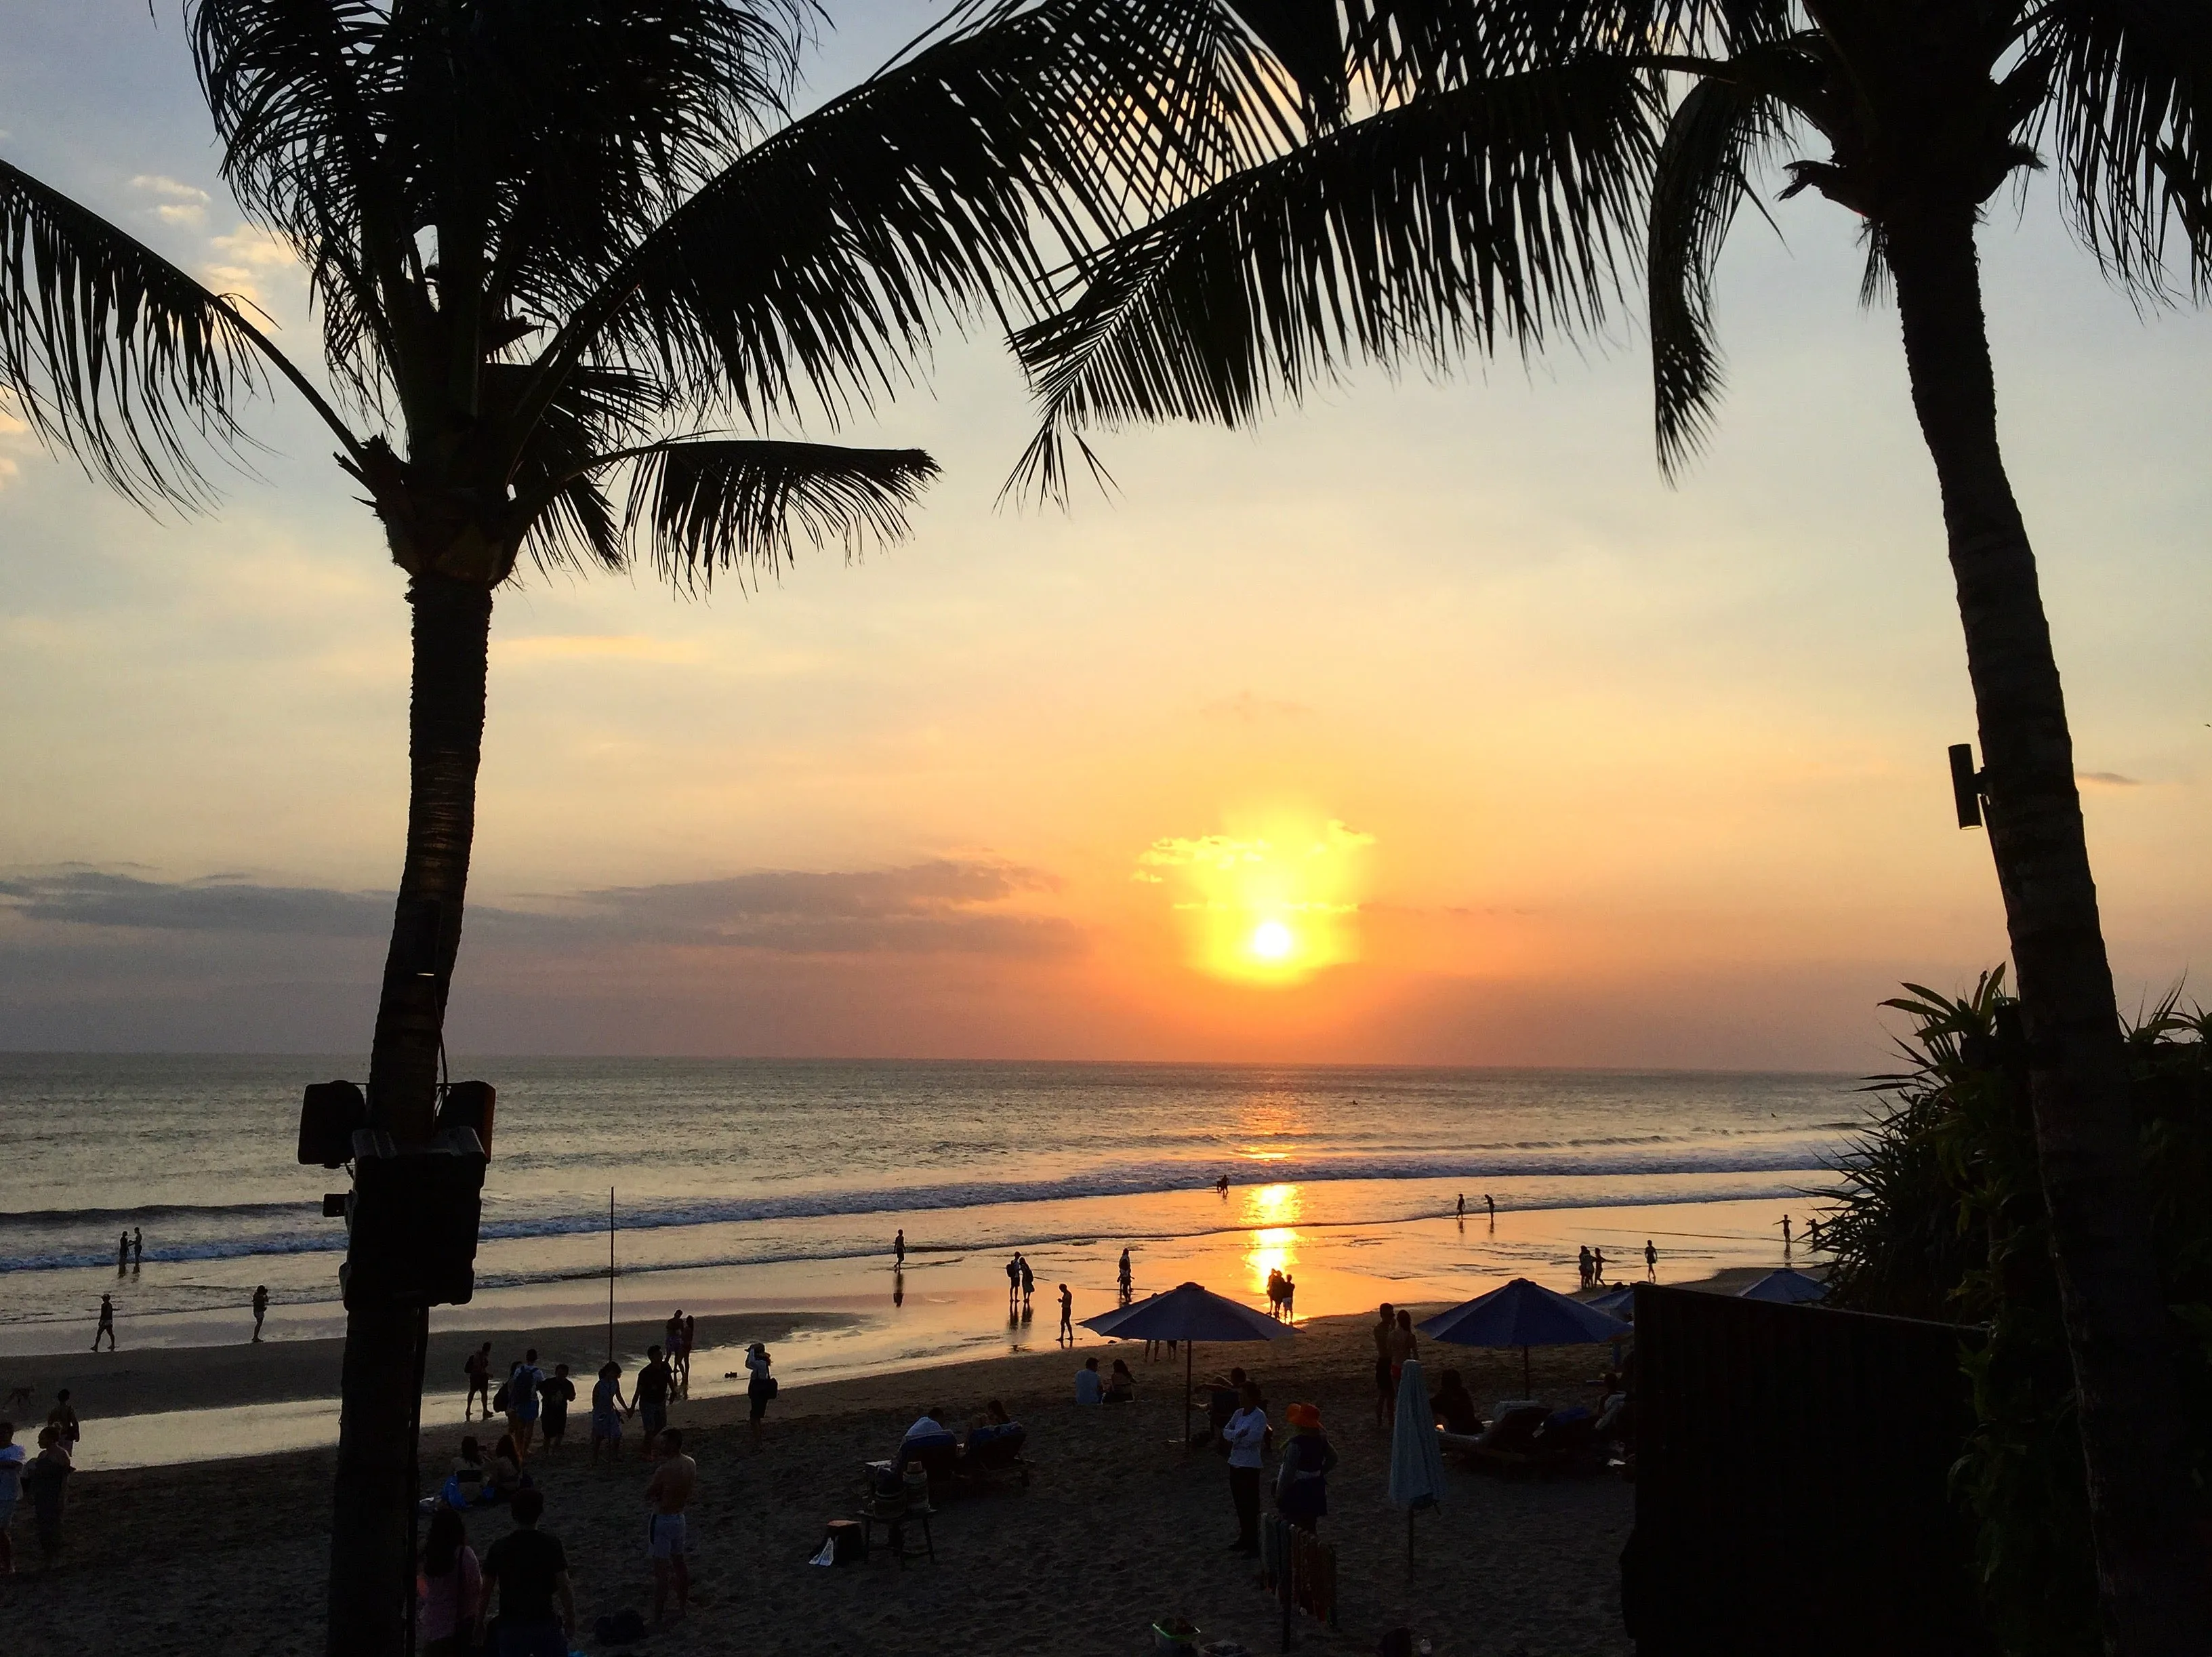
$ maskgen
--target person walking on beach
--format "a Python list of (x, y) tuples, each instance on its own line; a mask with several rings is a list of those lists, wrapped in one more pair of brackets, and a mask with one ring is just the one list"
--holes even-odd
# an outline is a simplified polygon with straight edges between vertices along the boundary
[(644, 1454), (648, 1460), (656, 1455), (659, 1439), (667, 1425), (667, 1409), (674, 1376), (659, 1345), (654, 1344), (647, 1348), (647, 1363), (641, 1370), (635, 1385), (635, 1407), (641, 1418)]
[(541, 1412), (538, 1435), (544, 1448), (550, 1452), (565, 1440), (568, 1409), (577, 1395), (567, 1363), (556, 1364), (554, 1375), (541, 1382), (539, 1389)]
[(1258, 1527), (1261, 1475), (1268, 1424), (1258, 1386), (1246, 1381), (1238, 1387), (1238, 1407), (1222, 1430), (1229, 1448), (1229, 1477), (1232, 1502), (1239, 1527), (1233, 1551), (1247, 1555), (1258, 1552)]
[(1067, 1284), (1063, 1282), (1059, 1286), (1060, 1316), (1058, 1338), (1072, 1345), (1074, 1340), (1072, 1320), (1072, 1294)]
[(1592, 1261), (1593, 1285), (1602, 1286), (1605, 1281), (1606, 1263), (1601, 1247), (1593, 1251)]
[(1032, 1296), (1035, 1284), (1034, 1272), (1030, 1263), (1024, 1255), (1020, 1259), (1020, 1290), (1024, 1309), (1024, 1319), (1028, 1314), (1028, 1307)]
[(768, 1403), (775, 1396), (779, 1387), (771, 1374), (772, 1358), (763, 1343), (754, 1341), (748, 1348), (745, 1363), (748, 1377), (749, 1423), (752, 1443), (757, 1450), (762, 1447), (763, 1417)]
[(492, 1412), (492, 1394), (489, 1379), (492, 1343), (486, 1340), (476, 1353), (465, 1361), (464, 1370), (468, 1381), (468, 1391), (465, 1404), (465, 1423), (471, 1418), (471, 1411), (480, 1395), (483, 1402), (482, 1415), (488, 1421)]
[(1225, 1174), (1219, 1176), (1216, 1182), (1217, 1193), (1224, 1199), (1230, 1188), (1230, 1181)]
[(1285, 1413), (1292, 1435), (1284, 1448), (1277, 1490), (1277, 1507), (1289, 1524), (1310, 1534), (1327, 1511), (1326, 1476), (1335, 1466), (1339, 1458), (1323, 1433), (1319, 1407), (1310, 1404), (1293, 1404)]
[(673, 1581), (679, 1615), (688, 1614), (689, 1592), (686, 1507), (696, 1489), (698, 1473), (695, 1460), (683, 1452), (681, 1432), (669, 1428), (659, 1435), (660, 1461), (648, 1482), (644, 1496), (649, 1510), (647, 1539), (654, 1578), (654, 1624), (665, 1621), (669, 1587)]
[(893, 1247), (895, 1259), (895, 1269), (902, 1269), (904, 1260), (907, 1252), (907, 1247), (902, 1228), (897, 1230), (895, 1236)]
[(134, 1270), (143, 1266), (143, 1228), (134, 1227), (131, 1240), (132, 1263)]
[(521, 1461), (528, 1459), (542, 1406), (542, 1389), (546, 1377), (538, 1365), (537, 1349), (527, 1349), (522, 1363), (511, 1374), (508, 1384), (511, 1429)]
[(596, 1466), (603, 1442), (606, 1446), (611, 1463), (618, 1459), (623, 1418), (633, 1407), (623, 1396), (620, 1387), (621, 1366), (611, 1360), (601, 1367), (592, 1394), (590, 1460)]
[(1131, 1250), (1126, 1245), (1120, 1255), (1117, 1279), (1121, 1299), (1126, 1303), (1131, 1297), (1133, 1291), (1133, 1268)]
[(1792, 1245), (1791, 1223), (1790, 1217), (1786, 1212), (1782, 1217), (1780, 1223), (1784, 1244), (1785, 1256), (1790, 1253)]
[(263, 1327), (270, 1302), (270, 1296), (266, 1284), (258, 1285), (252, 1298), (252, 1306), (254, 1325), (252, 1340), (255, 1344), (262, 1341)]
[(423, 1657), (466, 1657), (477, 1617), (482, 1590), (482, 1566), (468, 1543), (461, 1514), (441, 1502), (434, 1510), (424, 1544), (417, 1591), (416, 1631)]
[(1376, 1389), (1375, 1418), (1377, 1427), (1386, 1425), (1393, 1417), (1395, 1390), (1390, 1368), (1390, 1338), (1395, 1327), (1395, 1307), (1385, 1302), (1378, 1308), (1378, 1320), (1370, 1332), (1376, 1350), (1374, 1377)]
[(103, 1335), (106, 1338), (111, 1353), (115, 1350), (114, 1314), (111, 1296), (104, 1292), (100, 1298), (97, 1328), (91, 1350), (96, 1353), (100, 1349), (100, 1341)]
[(1647, 1281), (1656, 1282), (1658, 1253), (1652, 1240), (1648, 1238), (1643, 1252), (1647, 1271)]
[(1463, 1192), (1457, 1194), (1455, 1207), (1455, 1217), (1462, 1224), (1466, 1215), (1466, 1204)]
[(9, 1531), (13, 1514), (19, 1498), (21, 1480), (27, 1462), (23, 1448), (14, 1442), (15, 1424), (12, 1420), (0, 1420), (0, 1576), (15, 1574)]
[(477, 1645), (485, 1645), (486, 1615), (495, 1593), (500, 1606), (498, 1642), (489, 1648), (490, 1657), (565, 1657), (575, 1636), (575, 1615), (566, 1551), (558, 1539), (537, 1529), (544, 1508), (544, 1493), (533, 1486), (517, 1490), (509, 1505), (515, 1528), (491, 1545), (482, 1563), (482, 1589), (476, 1630)]

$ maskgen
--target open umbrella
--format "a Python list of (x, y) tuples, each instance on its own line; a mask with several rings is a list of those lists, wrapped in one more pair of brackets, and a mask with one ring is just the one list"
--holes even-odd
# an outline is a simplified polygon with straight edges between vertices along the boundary
[(1408, 1570), (1413, 1566), (1414, 1513), (1424, 1507), (1440, 1507), (1444, 1488), (1443, 1468), (1431, 1405), (1419, 1361), (1408, 1360), (1402, 1366), (1392, 1441), (1389, 1481), (1389, 1501), (1407, 1512)]
[(1528, 1349), (1534, 1345), (1606, 1344), (1623, 1335), (1620, 1321), (1562, 1294), (1544, 1288), (1525, 1278), (1515, 1278), (1506, 1284), (1419, 1324), (1419, 1332), (1443, 1343), (1481, 1348), (1520, 1348), (1524, 1360), (1524, 1391), (1530, 1388)]
[(1292, 1327), (1256, 1309), (1214, 1294), (1193, 1281), (1135, 1303), (1084, 1320), (1082, 1326), (1121, 1340), (1176, 1340), (1185, 1344), (1186, 1375), (1182, 1438), (1188, 1448), (1189, 1400), (1194, 1358), (1191, 1350), (1196, 1342), (1243, 1342), (1285, 1338), (1294, 1332)]
[(1626, 1285), (1581, 1302), (1590, 1308), (1626, 1321), (1632, 1321), (1634, 1285)]
[(1772, 1272), (1740, 1291), (1740, 1297), (1784, 1303), (1800, 1303), (1814, 1302), (1826, 1298), (1826, 1288), (1821, 1281), (1792, 1269), (1785, 1267)]

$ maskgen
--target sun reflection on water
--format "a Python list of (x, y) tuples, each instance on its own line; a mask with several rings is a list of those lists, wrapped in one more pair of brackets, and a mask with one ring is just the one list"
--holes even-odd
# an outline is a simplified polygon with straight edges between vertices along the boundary
[(1301, 1188), (1297, 1184), (1282, 1183), (1246, 1188), (1243, 1195), (1242, 1223), (1249, 1229), (1249, 1241), (1244, 1255), (1250, 1293), (1264, 1296), (1271, 1272), (1292, 1272), (1298, 1260), (1297, 1223), (1301, 1212)]

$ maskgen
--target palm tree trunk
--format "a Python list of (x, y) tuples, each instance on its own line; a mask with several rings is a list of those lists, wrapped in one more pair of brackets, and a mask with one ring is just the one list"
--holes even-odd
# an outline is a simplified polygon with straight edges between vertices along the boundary
[(2075, 784), (2069, 730), (2032, 549), (2002, 459), (1970, 205), (1917, 203), (1886, 216), (1883, 228), (1895, 284), (1916, 411), (1937, 469), (1985, 766), (1989, 826), (2029, 1046), (2030, 1095), (2063, 1315), (2074, 1372), (2108, 1650), (2130, 1657), (2195, 1657), (2207, 1650), (2203, 1575), (2189, 1496), (2173, 1338), (2148, 1223), (2124, 1054)]
[[(402, 1146), (423, 1144), (433, 1132), (444, 1009), (461, 932), (485, 704), (491, 593), (482, 586), (424, 574), (412, 581), (413, 684), (410, 708), (410, 800), (406, 854), (377, 1018), (368, 1093), (374, 1122)], [(336, 1479), (327, 1646), (331, 1657), (393, 1657), (404, 1646), (412, 1584), (410, 1566), (416, 1488), (413, 1422), (420, 1388), (420, 1308), (396, 1302), (350, 1307), (342, 1378), (341, 1434)]]

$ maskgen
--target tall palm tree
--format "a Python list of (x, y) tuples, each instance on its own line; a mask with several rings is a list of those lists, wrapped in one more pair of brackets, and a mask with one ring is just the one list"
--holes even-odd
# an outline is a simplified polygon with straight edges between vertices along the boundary
[(1982, 742), (1987, 816), (2029, 1044), (2030, 1090), (2076, 1393), (2110, 1643), (2128, 1654), (2205, 1650), (2205, 1616), (2172, 1341), (2144, 1206), (2120, 1030), (2076, 790), (2065, 709), (2029, 542), (2002, 461), (1975, 246), (1985, 203), (2050, 144), (2073, 222), (2106, 270), (2141, 294), (2212, 276), (2212, 12), (2198, 0), (1417, 0), (1352, 7), (1347, 64), (1363, 77), (1367, 117), (1205, 193), (1069, 275), (1064, 310), (1020, 337), (1047, 418), (1025, 464), (1045, 489), (1066, 488), (1066, 449), (1087, 424), (1177, 417), (1243, 422), (1352, 356), (1388, 359), (1540, 341), (1546, 325), (1591, 319), (1642, 213), (1662, 465), (1675, 472), (1708, 426), (1719, 386), (1709, 313), (1713, 263), (1761, 162), (1813, 134), (1830, 157), (1790, 161), (1789, 196), (1809, 188), (1861, 215), (1869, 246), (1869, 289), (1893, 283), (1916, 410), (1939, 480)]
[[(641, 556), (681, 588), (776, 565), (803, 542), (894, 537), (935, 464), (921, 452), (847, 448), (763, 435), (811, 415), (830, 424), (896, 390), (939, 326), (981, 313), (1003, 324), (1037, 314), (1050, 268), (1297, 137), (1335, 97), (1333, 24), (1317, 1), (1122, 0), (972, 0), (858, 87), (794, 118), (795, 70), (817, 18), (811, 0), (185, 0), (191, 46), (231, 190), (306, 265), (321, 326), (322, 385), (274, 345), (243, 302), (213, 293), (94, 211), (0, 161), (0, 381), (38, 431), (142, 503), (212, 504), (206, 454), (246, 440), (244, 404), (281, 379), (313, 410), (378, 519), (414, 610), (408, 840), (369, 1060), (372, 1119), (403, 1148), (432, 1135), (443, 1021), (463, 927), (495, 592), (525, 567), (623, 569)], [(329, 1649), (389, 1654), (404, 1638), (423, 1309), (365, 1302), (349, 1309), (333, 1536)], [(1284, 90), (1317, 64), (1309, 108)]]

